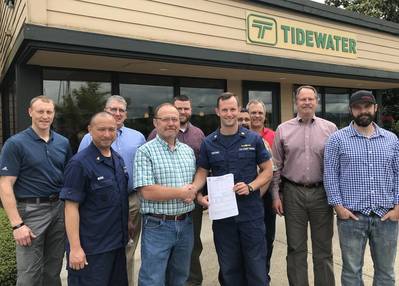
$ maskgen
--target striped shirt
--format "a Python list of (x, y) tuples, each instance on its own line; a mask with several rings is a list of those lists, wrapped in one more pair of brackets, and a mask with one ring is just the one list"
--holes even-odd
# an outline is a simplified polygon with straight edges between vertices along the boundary
[(384, 215), (397, 204), (399, 204), (399, 142), (396, 135), (379, 127), (373, 123), (375, 128), (375, 133), (369, 138), (361, 134), (353, 127), (353, 122), (347, 127), (342, 129), (333, 134), (329, 139), (325, 149), (324, 168), (324, 184), (327, 194), (329, 204), (334, 206), (341, 205), (352, 211), (358, 211), (368, 216), (372, 211), (380, 216)]
[[(175, 148), (171, 150), (166, 142), (157, 135), (156, 138), (143, 145), (137, 150), (134, 163), (134, 188), (138, 188), (151, 185), (161, 185), (169, 187), (180, 187), (192, 183), (196, 169), (195, 158), (193, 150), (187, 145), (176, 140)], [(141, 198), (141, 213), (146, 214), (150, 213), (155, 214), (176, 215), (189, 212), (194, 208), (194, 203), (187, 204), (181, 200), (176, 199), (165, 201), (154, 201)]]

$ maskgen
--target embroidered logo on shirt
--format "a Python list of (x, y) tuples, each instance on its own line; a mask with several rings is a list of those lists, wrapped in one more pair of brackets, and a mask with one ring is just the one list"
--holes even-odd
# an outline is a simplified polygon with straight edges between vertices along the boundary
[(215, 155), (220, 154), (220, 151), (215, 151), (211, 152), (211, 155)]
[(101, 177), (97, 177), (98, 182), (99, 181), (104, 179), (104, 176), (99, 176)]
[(4, 171), (8, 171), (8, 170), (7, 166), (4, 167), (0, 170)]

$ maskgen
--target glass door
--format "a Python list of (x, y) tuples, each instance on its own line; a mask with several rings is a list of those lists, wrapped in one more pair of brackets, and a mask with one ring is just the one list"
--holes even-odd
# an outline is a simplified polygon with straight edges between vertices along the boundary
[(263, 101), (266, 107), (266, 119), (265, 126), (270, 128), (274, 130), (276, 129), (281, 120), (280, 113), (280, 83), (271, 82), (243, 81), (242, 85), (243, 89), (243, 106), (245, 107), (248, 102), (255, 99)]

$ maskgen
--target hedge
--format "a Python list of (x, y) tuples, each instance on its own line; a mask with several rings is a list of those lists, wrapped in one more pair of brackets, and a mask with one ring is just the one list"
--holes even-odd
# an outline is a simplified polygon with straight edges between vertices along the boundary
[(15, 244), (12, 233), (10, 224), (8, 219), (3, 208), (0, 208), (0, 286), (11, 286), (16, 285), (16, 278), (17, 272), (16, 267)]

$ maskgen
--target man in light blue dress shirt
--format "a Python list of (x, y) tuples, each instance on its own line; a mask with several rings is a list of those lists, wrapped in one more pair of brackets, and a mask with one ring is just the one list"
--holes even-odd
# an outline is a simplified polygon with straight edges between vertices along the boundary
[[(146, 142), (143, 134), (133, 129), (125, 127), (123, 124), (127, 117), (127, 104), (125, 99), (118, 95), (113, 95), (108, 98), (104, 110), (112, 114), (117, 122), (117, 137), (111, 147), (120, 154), (123, 159), (129, 175), (128, 187), (129, 197), (129, 214), (134, 232), (133, 237), (129, 242), (126, 248), (127, 268), (129, 282), (129, 286), (134, 286), (134, 253), (139, 239), (141, 227), (140, 204), (137, 193), (133, 187), (133, 164), (135, 155), (138, 148)], [(90, 145), (92, 139), (90, 134), (86, 134), (81, 141), (78, 151), (80, 151)]]
[(362, 269), (364, 261), (364, 252), (368, 239), (373, 261), (374, 269), (374, 286), (395, 286), (395, 273), (394, 269), (398, 235), (399, 205), (399, 145), (397, 136), (391, 132), (383, 129), (373, 122), (378, 108), (373, 94), (369, 91), (361, 90), (354, 93), (350, 99), (350, 109), (353, 119), (349, 126), (338, 131), (331, 136), (325, 148), (324, 165), (324, 183), (329, 204), (333, 206), (337, 214), (337, 223), (343, 262), (341, 281), (342, 286), (364, 285), (362, 278)]

